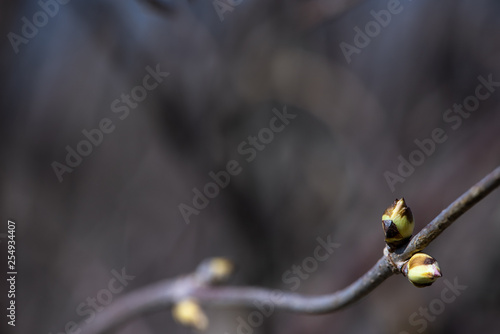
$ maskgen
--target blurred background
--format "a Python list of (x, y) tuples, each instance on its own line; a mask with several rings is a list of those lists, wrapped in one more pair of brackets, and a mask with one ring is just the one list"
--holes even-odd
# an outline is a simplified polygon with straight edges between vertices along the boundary
[[(17, 222), (17, 322), (13, 329), (2, 315), (1, 331), (16, 333), (70, 333), (71, 323), (89, 320), (111, 300), (162, 279), (191, 272), (201, 260), (211, 256), (229, 256), (239, 268), (228, 284), (261, 286), (310, 294), (325, 294), (344, 287), (367, 271), (380, 258), (384, 246), (380, 215), (395, 199), (404, 196), (415, 217), (417, 232), (450, 203), (500, 163), (500, 4), (496, 1), (369, 1), (169, 0), (0, 1), (1, 59), (0, 96), (2, 233), (6, 233), (7, 218)], [(238, 319), (248, 322), (253, 308), (209, 309), (210, 333), (461, 333), (497, 331), (500, 314), (500, 210), (498, 189), (458, 220), (426, 250), (440, 262), (444, 277), (428, 288), (416, 289), (402, 276), (391, 277), (368, 296), (347, 309), (332, 314), (313, 316), (276, 312), (259, 325), (244, 329)], [(134, 319), (117, 333), (192, 333), (172, 320), (169, 309)], [(224, 171), (231, 160), (239, 162), (240, 172), (201, 209), (194, 208), (195, 189), (203, 192), (213, 173)], [(326, 260), (310, 264), (320, 237), (339, 245)], [(123, 270), (132, 277), (119, 292), (106, 293), (110, 280)], [(441, 301), (447, 282), (466, 286), (451, 303)], [(294, 265), (308, 267), (307, 275), (290, 274)], [(422, 153), (415, 140), (427, 142), (428, 154)], [(429, 144), (437, 128), (442, 142)], [(1, 306), (5, 311), (8, 300), (2, 291)], [(285, 112), (290, 116), (284, 121), (272, 121)], [(93, 312), (88, 298), (98, 300)], [(284, 125), (280, 132), (264, 129)], [(7, 245), (4, 238), (0, 243), (3, 255)], [(453, 106), (469, 103), (461, 112)]]

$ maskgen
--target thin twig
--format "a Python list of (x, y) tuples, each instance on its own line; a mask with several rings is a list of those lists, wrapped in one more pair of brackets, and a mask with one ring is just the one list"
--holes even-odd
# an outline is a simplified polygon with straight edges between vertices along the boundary
[[(330, 312), (346, 307), (368, 294), (389, 277), (398, 271), (385, 254), (367, 273), (347, 287), (332, 294), (313, 296), (306, 296), (295, 293), (284, 292), (262, 288), (248, 287), (214, 287), (209, 285), (206, 279), (202, 279), (196, 273), (173, 280), (166, 280), (138, 290), (123, 297), (107, 308), (92, 322), (83, 328), (83, 334), (101, 334), (111, 330), (139, 315), (167, 308), (182, 299), (188, 297), (194, 298), (204, 305), (223, 306), (254, 306), (254, 302), (272, 304), (274, 309), (278, 309), (309, 314), (318, 314)], [(422, 250), (427, 246), (459, 217), (500, 185), (500, 167), (498, 167), (471, 188), (444, 210), (414, 237), (404, 251), (399, 254), (392, 254), (393, 260), (400, 262), (406, 260), (413, 254)]]
[(427, 247), (431, 242), (457, 219), (463, 214), (485, 197), (500, 185), (500, 167), (498, 167), (486, 176), (458, 198), (429, 223), (416, 235), (412, 239), (402, 254), (393, 257), (400, 261), (409, 259), (415, 253), (421, 251)]

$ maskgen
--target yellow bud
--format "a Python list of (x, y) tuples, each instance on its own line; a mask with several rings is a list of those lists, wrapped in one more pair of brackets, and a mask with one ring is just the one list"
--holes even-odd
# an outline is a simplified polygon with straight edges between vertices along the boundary
[(406, 204), (404, 198), (396, 199), (390, 207), (386, 209), (382, 217), (382, 224), (385, 234), (385, 241), (392, 252), (395, 249), (405, 245), (410, 239), (413, 233), (414, 227), (414, 221), (412, 211)]
[(225, 258), (221, 257), (215, 257), (206, 260), (201, 263), (198, 267), (196, 271), (198, 276), (204, 281), (211, 283), (218, 283), (223, 281), (227, 279), (234, 270), (234, 266), (231, 261)]
[(180, 323), (186, 326), (190, 326), (195, 328), (199, 330), (205, 330), (208, 326), (208, 319), (203, 311), (197, 302), (191, 298), (181, 300), (181, 301), (174, 305), (172, 312), (173, 318)]
[(438, 278), (442, 276), (442, 274), (438, 262), (432, 257), (426, 254), (422, 253), (416, 253), (403, 265), (402, 270), (403, 275), (405, 275), (412, 284), (418, 287), (423, 287), (431, 285)]
[(216, 257), (211, 260), (209, 264), (211, 270), (213, 274), (213, 276), (217, 281), (224, 280), (232, 273), (233, 269), (233, 265), (228, 259), (220, 257)]

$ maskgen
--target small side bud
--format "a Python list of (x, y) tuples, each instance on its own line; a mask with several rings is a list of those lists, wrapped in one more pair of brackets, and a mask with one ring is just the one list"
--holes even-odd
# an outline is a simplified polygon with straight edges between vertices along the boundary
[(417, 287), (424, 287), (429, 286), (440, 277), (442, 276), (441, 270), (437, 261), (432, 257), (426, 254), (422, 253), (416, 253), (403, 265), (402, 270), (403, 275), (407, 277), (410, 282)]
[(382, 217), (382, 225), (385, 235), (385, 241), (388, 246), (390, 251), (393, 251), (398, 248), (403, 246), (408, 243), (413, 233), (414, 227), (414, 221), (412, 211), (406, 204), (404, 198), (396, 199), (390, 207), (386, 209)]
[(172, 311), (172, 315), (175, 320), (181, 324), (187, 326), (193, 327), (199, 330), (205, 330), (208, 326), (208, 319), (207, 317), (197, 302), (191, 298), (181, 300), (181, 301), (174, 305)]
[(213, 284), (222, 282), (228, 279), (234, 270), (234, 266), (232, 262), (225, 258), (221, 257), (215, 257), (206, 260), (201, 263), (198, 267), (196, 273), (201, 280)]

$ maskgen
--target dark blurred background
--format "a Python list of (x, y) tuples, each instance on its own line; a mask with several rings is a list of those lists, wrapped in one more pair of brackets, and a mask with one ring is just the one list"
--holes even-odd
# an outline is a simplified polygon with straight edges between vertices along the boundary
[[(0, 1), (1, 54), (0, 100), (2, 233), (6, 233), (6, 220), (13, 219), (17, 227), (17, 323), (12, 329), (2, 312), (2, 333), (62, 333), (68, 323), (89, 320), (81, 305), (107, 288), (115, 270), (136, 277), (114, 298), (157, 281), (192, 271), (201, 260), (211, 256), (227, 256), (240, 268), (228, 284), (265, 286), (290, 291), (292, 286), (282, 275), (314, 254), (318, 236), (341, 245), (300, 282), (296, 292), (320, 295), (344, 287), (368, 270), (383, 253), (382, 214), (395, 198), (404, 196), (415, 216), (417, 232), (464, 191), (500, 164), (500, 88), (493, 83), (479, 91), (490, 95), (463, 116), (446, 110), (473, 99), (482, 80), (500, 82), (500, 3), (496, 1), (332, 1), (320, 0), (166, 1), (110, 0), (68, 1), (4, 1)], [(393, 276), (367, 297), (346, 310), (318, 317), (277, 312), (246, 332), (261, 333), (492, 333), (498, 329), (500, 314), (500, 191), (496, 191), (459, 219), (426, 250), (438, 260), (445, 276), (429, 288), (416, 289), (403, 276)], [(241, 172), (187, 223), (179, 210), (180, 203), (192, 206), (193, 191), (212, 181), (208, 173), (224, 170), (231, 159), (240, 162)], [(54, 162), (66, 165), (67, 147), (76, 150), (86, 131), (99, 128), (103, 119), (109, 119), (114, 127), (72, 171), (56, 175)], [(167, 309), (129, 322), (119, 333), (192, 333), (191, 329), (176, 324)], [(237, 147), (270, 126), (270, 120), (283, 109), (295, 117), (248, 163)], [(238, 316), (246, 320), (253, 309), (207, 309), (211, 324), (207, 333), (239, 333)], [(437, 127), (442, 129), (446, 138), (429, 156), (416, 153), (415, 141), (430, 138)], [(410, 157), (419, 164), (391, 186), (386, 179), (389, 171), (398, 176), (398, 166)], [(446, 280), (466, 286), (452, 303), (441, 302)], [(154, 89), (140, 90), (148, 68), (165, 72)], [(144, 101), (120, 102), (121, 112), (115, 113), (112, 102), (134, 92)], [(348, 44), (353, 51), (346, 57), (340, 46)], [(1, 306), (4, 311), (8, 301), (2, 288)], [(427, 320), (419, 312), (423, 307), (431, 310)], [(6, 254), (6, 239), (1, 239), (2, 254)], [(2, 268), (6, 268), (6, 255), (2, 255)]]

